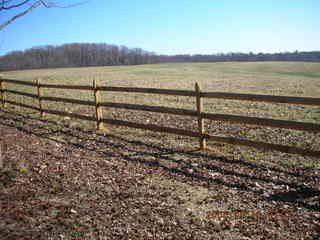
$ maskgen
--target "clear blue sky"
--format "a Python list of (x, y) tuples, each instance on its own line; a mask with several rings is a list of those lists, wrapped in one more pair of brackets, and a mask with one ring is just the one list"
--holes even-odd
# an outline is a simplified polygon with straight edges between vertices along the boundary
[[(91, 0), (86, 4), (72, 8), (64, 9), (50, 9), (38, 8), (28, 15), (18, 20), (0, 32), (0, 56), (12, 50), (22, 50), (34, 46), (49, 45), (57, 45), (74, 42), (87, 42), (106, 43), (136, 47), (162, 54), (179, 54), (183, 53), (192, 54), (209, 54), (223, 52), (262, 52), (305, 51), (320, 50), (320, 0), (181, 0)], [(0, 15), (0, 23), (7, 15)]]

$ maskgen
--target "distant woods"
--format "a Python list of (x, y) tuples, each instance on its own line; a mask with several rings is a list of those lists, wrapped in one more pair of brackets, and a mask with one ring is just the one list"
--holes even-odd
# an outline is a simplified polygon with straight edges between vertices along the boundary
[(120, 46), (107, 44), (74, 43), (73, 43), (71, 44), (66, 44), (59, 46), (50, 46), (36, 47), (22, 51), (15, 51), (7, 54), (7, 55), (0, 57), (0, 70), (36, 69), (43, 68), (75, 67), (100, 66), (129, 65), (133, 65), (153, 63), (158, 60), (155, 59), (155, 54), (143, 50), (139, 48), (130, 49), (124, 46)]
[(300, 52), (297, 51), (293, 52), (271, 53), (222, 53), (207, 55), (200, 55), (202, 54), (194, 55), (185, 55), (165, 56), (161, 56), (161, 61), (172, 62), (232, 62), (245, 62), (268, 61), (291, 61), (314, 62), (320, 62), (320, 51)]
[(129, 48), (125, 46), (120, 46), (102, 43), (98, 44), (92, 43), (72, 43), (59, 46), (47, 46), (35, 47), (22, 51), (14, 51), (0, 57), (0, 71), (27, 69), (56, 68), (63, 67), (76, 67), (99, 66), (134, 65), (170, 62), (214, 62), (241, 61), (245, 62), (250, 61), (293, 61), (320, 62), (320, 51), (306, 52), (302, 52), (268, 53), (235, 53), (203, 55), (158, 55), (152, 52), (146, 51), (140, 48)]

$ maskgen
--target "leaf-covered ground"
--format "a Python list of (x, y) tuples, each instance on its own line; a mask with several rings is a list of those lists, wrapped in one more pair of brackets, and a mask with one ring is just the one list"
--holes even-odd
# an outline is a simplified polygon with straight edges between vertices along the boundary
[(0, 239), (320, 239), (320, 170), (316, 167), (310, 168), (297, 164), (286, 166), (280, 163), (281, 159), (270, 157), (270, 161), (264, 162), (248, 160), (235, 154), (226, 156), (216, 151), (200, 152), (196, 150), (196, 141), (186, 144), (190, 139), (155, 133), (134, 131), (123, 129), (112, 129), (108, 135), (72, 125), (68, 120), (63, 121), (41, 120), (31, 115), (0, 111), (0, 140), (4, 167), (0, 173)]

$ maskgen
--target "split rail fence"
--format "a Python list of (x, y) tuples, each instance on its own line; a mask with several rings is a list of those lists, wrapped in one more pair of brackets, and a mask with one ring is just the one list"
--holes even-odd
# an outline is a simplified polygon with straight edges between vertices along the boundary
[[(203, 111), (203, 98), (215, 98), (220, 99), (274, 103), (297, 104), (320, 106), (320, 98), (315, 98), (297, 97), (244, 94), (217, 92), (205, 92), (201, 91), (200, 87), (196, 82), (194, 91), (188, 90), (159, 89), (151, 88), (115, 87), (101, 86), (99, 81), (94, 80), (92, 86), (82, 85), (61, 85), (41, 83), (39, 79), (35, 82), (28, 82), (24, 81), (0, 78), (1, 101), (4, 108), (7, 103), (39, 111), (42, 118), (46, 113), (92, 121), (96, 122), (98, 131), (104, 129), (103, 123), (107, 124), (174, 134), (185, 136), (199, 138), (200, 149), (205, 150), (207, 140), (236, 145), (251, 147), (264, 150), (274, 150), (287, 153), (306, 155), (316, 157), (320, 157), (320, 151), (317, 151), (284, 145), (268, 143), (228, 137), (215, 136), (206, 134), (204, 124), (205, 119), (228, 122), (279, 128), (291, 129), (317, 133), (320, 133), (320, 124), (262, 118), (225, 114), (220, 114), (208, 113)], [(113, 119), (103, 118), (103, 107), (145, 111), (170, 114), (196, 117), (198, 121), (198, 130), (194, 131), (160, 126), (152, 124), (145, 124)], [(101, 91), (140, 93), (195, 97), (196, 99), (196, 110), (191, 110), (176, 108), (153, 106), (133, 104), (110, 102), (101, 102)], [(56, 110), (43, 109), (43, 101), (51, 101), (78, 104), (95, 107), (95, 116), (88, 116)], [(88, 101), (48, 96), (44, 96), (41, 90), (45, 88), (63, 89), (74, 90), (85, 90), (93, 92), (94, 101)], [(7, 93), (20, 95), (37, 99), (39, 106), (34, 106), (7, 100), (6, 95)], [(28, 86), (36, 88), (37, 95), (21, 91), (6, 89), (6, 83)]]

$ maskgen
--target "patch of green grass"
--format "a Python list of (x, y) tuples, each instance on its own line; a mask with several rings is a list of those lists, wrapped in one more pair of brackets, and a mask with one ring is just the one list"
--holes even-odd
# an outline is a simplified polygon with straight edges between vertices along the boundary
[(74, 228), (70, 233), (71, 236), (77, 238), (81, 237), (85, 235), (85, 233), (81, 230)]
[(285, 166), (292, 167), (296, 166), (298, 163), (299, 162), (295, 159), (294, 159), (290, 158), (292, 159), (287, 159), (284, 163)]
[(304, 77), (311, 78), (320, 78), (320, 74), (316, 73), (300, 72), (277, 72), (277, 74), (285, 75), (294, 76)]
[(21, 173), (26, 173), (30, 170), (26, 167), (20, 167), (19, 170)]
[(320, 165), (319, 161), (307, 161), (302, 164), (307, 168), (314, 169), (320, 169)]

